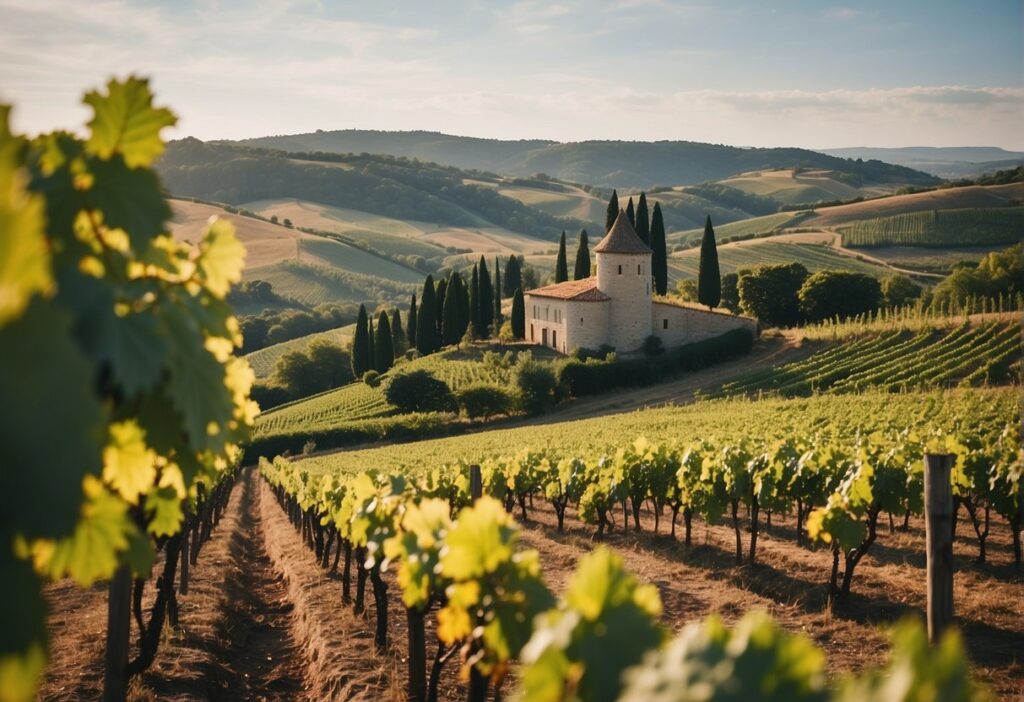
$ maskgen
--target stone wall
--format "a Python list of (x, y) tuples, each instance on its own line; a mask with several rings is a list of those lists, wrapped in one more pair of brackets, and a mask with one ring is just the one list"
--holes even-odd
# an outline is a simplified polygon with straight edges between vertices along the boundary
[(569, 353), (577, 348), (596, 349), (608, 342), (609, 313), (611, 305), (610, 301), (574, 301), (570, 300), (567, 307), (566, 318), (567, 348)]
[(651, 318), (653, 334), (660, 338), (666, 348), (674, 347), (708, 338), (717, 336), (737, 328), (749, 328), (753, 334), (757, 334), (757, 323), (755, 319), (723, 312), (716, 312), (664, 302), (655, 301), (652, 305)]
[(526, 324), (525, 328), (526, 340), (536, 344), (547, 346), (563, 353), (567, 353), (571, 348), (568, 344), (566, 329), (567, 312), (567, 301), (561, 299), (528, 295), (524, 298), (526, 317)]

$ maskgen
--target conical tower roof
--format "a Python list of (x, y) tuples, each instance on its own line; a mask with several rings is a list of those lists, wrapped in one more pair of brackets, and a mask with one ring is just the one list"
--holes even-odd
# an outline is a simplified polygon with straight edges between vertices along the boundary
[(649, 254), (653, 252), (639, 237), (624, 211), (621, 209), (612, 227), (608, 233), (594, 249), (595, 253), (628, 254)]

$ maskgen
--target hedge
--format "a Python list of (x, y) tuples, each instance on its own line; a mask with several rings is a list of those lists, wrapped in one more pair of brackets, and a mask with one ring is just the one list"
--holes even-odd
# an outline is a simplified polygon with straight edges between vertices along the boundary
[(649, 386), (665, 378), (682, 372), (698, 370), (714, 364), (749, 352), (753, 346), (754, 334), (748, 329), (742, 328), (729, 331), (719, 336), (684, 345), (655, 356), (606, 361), (592, 359), (586, 361), (570, 360), (561, 368), (560, 381), (574, 397), (600, 394), (612, 388)]

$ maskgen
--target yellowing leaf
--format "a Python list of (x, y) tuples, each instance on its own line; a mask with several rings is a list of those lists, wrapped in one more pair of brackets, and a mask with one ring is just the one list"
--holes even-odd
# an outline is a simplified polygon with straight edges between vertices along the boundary
[(134, 420), (124, 421), (110, 425), (110, 440), (104, 451), (103, 479), (128, 503), (134, 505), (138, 503), (138, 498), (152, 486), (156, 478), (155, 453), (146, 445), (144, 432)]
[(198, 266), (205, 278), (207, 287), (214, 296), (224, 298), (230, 290), (230, 284), (240, 282), (245, 256), (245, 248), (235, 235), (234, 227), (229, 220), (214, 219), (209, 226), (204, 239), (199, 245), (200, 255), (198, 259)]
[(159, 130), (176, 124), (176, 118), (168, 109), (152, 107), (152, 95), (147, 80), (132, 76), (122, 82), (113, 79), (107, 83), (107, 96), (96, 91), (88, 92), (83, 101), (94, 109), (94, 118), (89, 123), (91, 134), (87, 144), (88, 151), (106, 160), (118, 152), (130, 168), (151, 165), (165, 149)]

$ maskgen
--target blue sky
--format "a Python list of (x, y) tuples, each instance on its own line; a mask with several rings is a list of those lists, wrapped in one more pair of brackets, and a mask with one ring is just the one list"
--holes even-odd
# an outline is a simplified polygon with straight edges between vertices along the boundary
[(340, 2), (296, 0), (140, 2), (133, 0), (0, 0), (0, 100), (16, 104), (16, 127), (31, 132), (79, 124), (88, 115), (78, 102), (80, 93), (114, 75), (149, 74), (161, 100), (182, 118), (173, 136), (232, 138), (339, 128), (422, 129), (494, 138), (689, 140), (746, 145), (808, 147), (938, 145), (994, 145), (1024, 150), (1024, 4), (1019, 0), (915, 1), (839, 4), (812, 2), (672, 2), (668, 0), (471, 2)]

